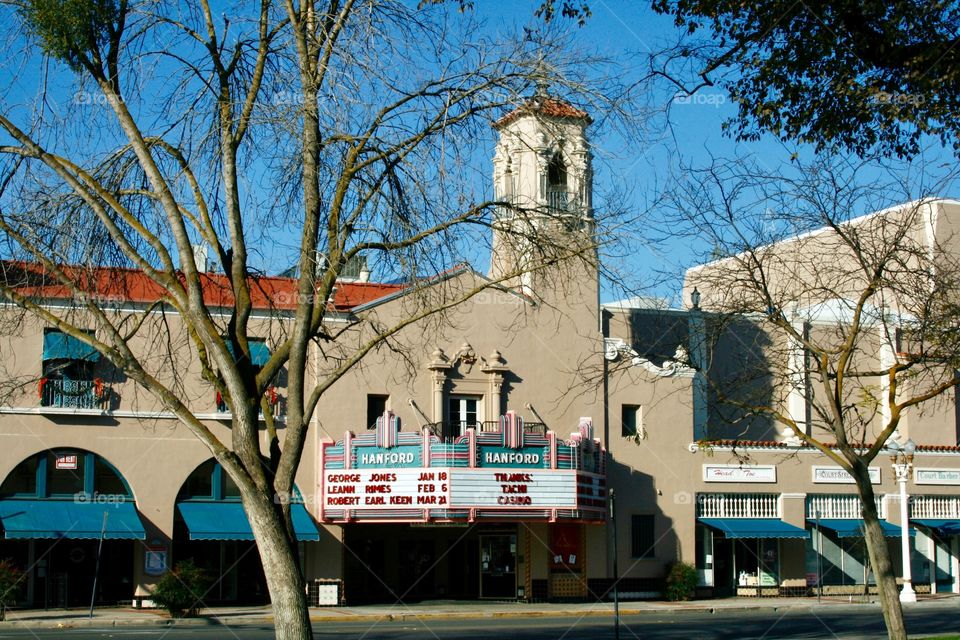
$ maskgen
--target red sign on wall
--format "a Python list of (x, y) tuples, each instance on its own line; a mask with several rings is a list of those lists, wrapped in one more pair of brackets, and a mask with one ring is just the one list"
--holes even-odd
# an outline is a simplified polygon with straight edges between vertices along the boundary
[(582, 525), (569, 523), (556, 523), (549, 526), (549, 563), (551, 571), (568, 571), (579, 572), (581, 568), (581, 553), (583, 529)]
[(76, 470), (78, 467), (78, 456), (75, 454), (56, 454), (55, 467), (58, 470)]

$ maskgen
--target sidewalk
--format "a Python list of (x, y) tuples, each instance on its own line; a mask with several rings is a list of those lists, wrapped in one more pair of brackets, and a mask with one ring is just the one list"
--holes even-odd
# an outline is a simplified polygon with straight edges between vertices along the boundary
[[(544, 603), (532, 604), (512, 602), (504, 603), (449, 601), (434, 601), (407, 605), (373, 605), (349, 607), (311, 607), (311, 619), (314, 623), (329, 622), (353, 622), (406, 621), (451, 618), (474, 619), (490, 618), (572, 616), (613, 616), (613, 603)], [(0, 628), (58, 629), (81, 627), (133, 626), (262, 624), (273, 622), (270, 606), (218, 607), (204, 610), (202, 616), (174, 621), (158, 610), (125, 608), (96, 608), (91, 619), (86, 609), (30, 610), (8, 611), (6, 622), (0, 622)], [(836, 596), (823, 598), (820, 603), (814, 598), (735, 598), (693, 601), (678, 603), (655, 601), (621, 602), (620, 615), (663, 614), (692, 611), (713, 612), (744, 610), (778, 611), (786, 609), (807, 610), (823, 607), (880, 607), (876, 603)], [(909, 607), (960, 607), (960, 596), (950, 595), (921, 596), (919, 602)]]

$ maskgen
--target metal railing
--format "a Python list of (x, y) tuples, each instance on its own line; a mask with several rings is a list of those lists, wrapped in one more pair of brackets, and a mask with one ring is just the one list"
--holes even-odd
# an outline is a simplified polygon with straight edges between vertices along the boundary
[(548, 190), (546, 194), (547, 198), (547, 205), (550, 210), (561, 212), (575, 212), (579, 207), (578, 197), (575, 193), (559, 190)]
[(547, 430), (547, 426), (545, 423), (535, 422), (524, 422), (524, 433), (527, 434), (546, 436)]
[[(447, 437), (452, 439), (465, 434), (467, 428), (473, 428), (479, 433), (498, 433), (500, 429), (499, 421), (492, 421), (474, 422), (463, 421), (452, 424), (443, 422), (428, 423), (422, 426), (428, 429), (431, 434), (439, 438)], [(546, 436), (547, 430), (547, 424), (536, 422), (538, 423), (524, 423), (524, 433), (534, 435)]]
[(40, 392), (41, 406), (53, 408), (97, 410), (109, 410), (110, 387), (98, 379), (90, 380), (44, 379), (40, 382)]
[[(270, 406), (272, 415), (274, 419), (282, 419), (285, 414), (285, 399), (278, 394), (275, 388), (271, 387), (266, 391), (266, 397)], [(214, 399), (215, 410), (217, 414), (221, 414), (225, 419), (232, 415), (232, 410), (224, 398), (217, 392)], [(257, 413), (260, 420), (264, 420), (264, 414), (262, 409)]]

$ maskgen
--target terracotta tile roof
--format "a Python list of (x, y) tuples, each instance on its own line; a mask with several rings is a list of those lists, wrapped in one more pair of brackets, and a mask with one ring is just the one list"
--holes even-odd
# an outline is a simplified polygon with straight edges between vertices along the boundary
[[(706, 440), (701, 443), (707, 446), (741, 448), (766, 449), (780, 449), (795, 448), (795, 446), (787, 443), (767, 440), (744, 440), (723, 439), (719, 440)], [(917, 445), (917, 452), (940, 453), (960, 453), (960, 446), (943, 444), (945, 445)], [(826, 443), (829, 448), (835, 448), (838, 446), (834, 443)], [(872, 446), (872, 443), (866, 443), (863, 448), (868, 448)]]
[(745, 448), (763, 448), (767, 449), (782, 448), (789, 448), (788, 444), (782, 442), (762, 440), (744, 440), (723, 439), (719, 440), (710, 440), (702, 441), (703, 445), (711, 446)]
[(535, 96), (494, 122), (493, 127), (498, 128), (504, 126), (524, 115), (531, 114), (536, 114), (554, 118), (584, 120), (589, 124), (592, 120), (587, 112), (577, 108), (565, 101), (556, 98)]
[[(65, 266), (65, 271), (85, 296), (96, 296), (106, 303), (152, 303), (169, 296), (167, 290), (140, 271), (133, 269), (105, 267), (90, 269), (81, 267)], [(76, 298), (73, 290), (57, 281), (40, 265), (22, 262), (4, 261), (0, 263), (0, 280), (24, 296), (52, 300), (70, 300)], [(297, 303), (297, 280), (292, 278), (253, 275), (249, 277), (252, 302), (255, 309), (293, 310)], [(376, 283), (338, 282), (333, 305), (337, 311), (345, 311), (404, 289), (403, 285)], [(202, 273), (200, 277), (205, 304), (215, 307), (230, 307), (235, 303), (229, 280), (223, 273)]]
[(952, 445), (917, 445), (917, 451), (921, 451), (935, 453), (960, 453), (960, 446)]

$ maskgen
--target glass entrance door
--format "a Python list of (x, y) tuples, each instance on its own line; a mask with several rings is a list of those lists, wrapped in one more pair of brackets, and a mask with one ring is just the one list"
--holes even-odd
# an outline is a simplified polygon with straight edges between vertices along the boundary
[(952, 592), (954, 588), (953, 561), (952, 546), (950, 538), (943, 538), (939, 535), (934, 538), (935, 550), (935, 584), (937, 593), (948, 593)]
[(489, 534), (480, 536), (480, 598), (496, 598), (511, 599), (516, 597), (516, 534)]

